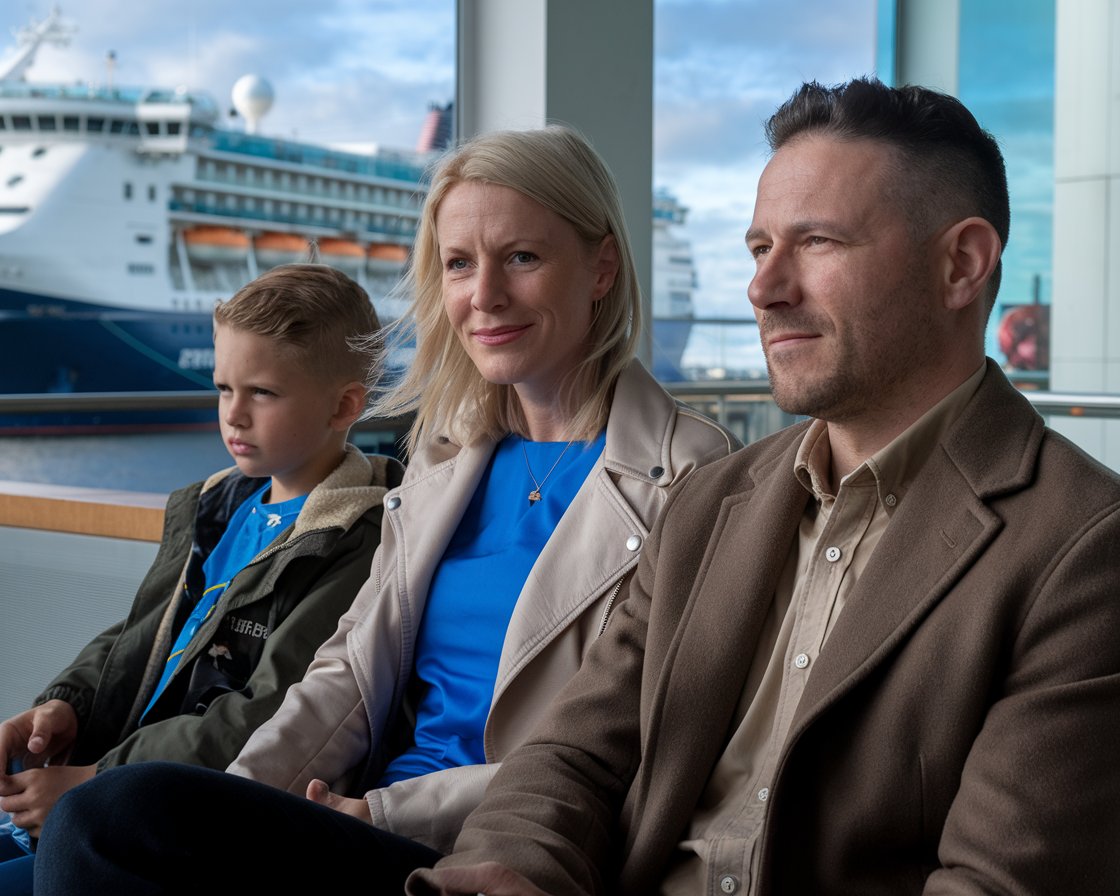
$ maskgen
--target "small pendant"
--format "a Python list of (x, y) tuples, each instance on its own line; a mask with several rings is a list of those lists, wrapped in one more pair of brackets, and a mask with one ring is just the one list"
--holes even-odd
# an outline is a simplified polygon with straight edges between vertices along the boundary
[(529, 492), (528, 499), (530, 504), (531, 504), (541, 501), (541, 493), (539, 489), (535, 489)]

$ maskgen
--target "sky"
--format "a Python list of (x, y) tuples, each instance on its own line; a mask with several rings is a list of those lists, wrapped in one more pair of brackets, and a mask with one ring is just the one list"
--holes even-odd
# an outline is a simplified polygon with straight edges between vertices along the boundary
[[(108, 52), (115, 53), (112, 81), (119, 86), (187, 86), (208, 92), (227, 109), (232, 86), (243, 73), (264, 76), (276, 92), (273, 107), (260, 126), (261, 132), (315, 142), (413, 148), (430, 103), (451, 101), (454, 90), (454, 0), (320, 0), (312, 5), (284, 0), (194, 1), (150, 0), (142, 5), (122, 0), (63, 0), (60, 11), (79, 28), (68, 48), (43, 47), (28, 80), (106, 82)], [(751, 217), (755, 185), (766, 160), (761, 123), (804, 79), (832, 83), (874, 71), (875, 0), (655, 0), (655, 67), (654, 186), (668, 188), (690, 211), (683, 235), (691, 241), (698, 270), (697, 315), (753, 318), (745, 291), (753, 268), (742, 239)], [(11, 31), (50, 12), (48, 0), (9, 0), (0, 7), (0, 26), (5, 47), (12, 45)], [(761, 363), (761, 356), (742, 357), (754, 336), (739, 328), (743, 338), (721, 330), (717, 340), (733, 347), (732, 367)]]

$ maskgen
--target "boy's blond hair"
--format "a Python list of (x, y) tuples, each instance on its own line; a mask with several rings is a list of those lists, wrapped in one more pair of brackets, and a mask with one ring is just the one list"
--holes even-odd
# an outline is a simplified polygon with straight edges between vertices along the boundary
[(329, 381), (367, 381), (375, 378), (372, 370), (373, 352), (366, 345), (381, 326), (366, 291), (350, 277), (327, 265), (315, 263), (285, 264), (271, 269), (244, 286), (228, 301), (215, 303), (214, 326), (226, 326), (266, 337), (288, 350), (314, 375)]

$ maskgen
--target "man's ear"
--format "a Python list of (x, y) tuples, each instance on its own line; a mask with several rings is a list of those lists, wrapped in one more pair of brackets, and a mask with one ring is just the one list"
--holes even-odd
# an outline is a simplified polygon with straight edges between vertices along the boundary
[(342, 387), (339, 392), (335, 411), (330, 420), (331, 429), (342, 432), (347, 432), (359, 418), (365, 409), (368, 392), (364, 384), (354, 381)]
[(984, 293), (985, 288), (1000, 259), (1002, 248), (1001, 241), (993, 226), (985, 219), (978, 217), (970, 217), (956, 223), (943, 233), (940, 239), (942, 250), (944, 304), (947, 309), (953, 311), (960, 310), (968, 306)]

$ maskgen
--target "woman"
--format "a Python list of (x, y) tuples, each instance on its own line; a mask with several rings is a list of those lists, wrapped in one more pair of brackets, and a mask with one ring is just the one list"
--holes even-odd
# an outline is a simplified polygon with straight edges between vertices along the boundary
[[(640, 327), (640, 295), (616, 186), (601, 160), (581, 136), (564, 126), (478, 137), (447, 156), (436, 169), (421, 217), (410, 276), (417, 349), (410, 371), (372, 408), (375, 414), (417, 413), (408, 441), (410, 463), (402, 486), (386, 495), (386, 526), (369, 582), (273, 719), (253, 736), (229, 771), (312, 801), (213, 773), (166, 766), (100, 776), (59, 806), (43, 834), (36, 871), (43, 892), (63, 892), (98, 879), (107, 891), (138, 893), (185, 886), (212, 864), (222, 868), (222, 883), (292, 883), (312, 854), (343, 876), (377, 867), (376, 881), (397, 894), (408, 870), (446, 851), (504, 755), (524, 739), (605, 625), (636, 563), (640, 546), (671, 489), (693, 469), (736, 448), (734, 438), (706, 418), (674, 402), (633, 357)], [(96, 821), (109, 811), (130, 837), (101, 836)], [(210, 824), (218, 806), (223, 828), (229, 836), (215, 836)]]

